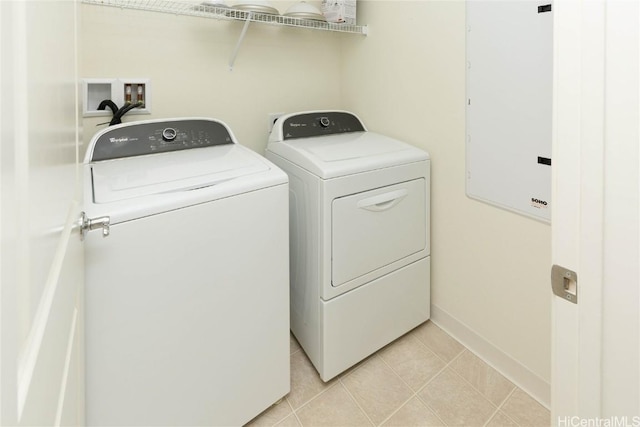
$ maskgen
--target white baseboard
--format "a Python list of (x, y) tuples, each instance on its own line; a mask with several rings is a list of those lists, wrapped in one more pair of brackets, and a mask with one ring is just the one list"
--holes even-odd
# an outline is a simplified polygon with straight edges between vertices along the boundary
[(467, 347), (471, 351), (503, 375), (517, 386), (528, 393), (546, 408), (550, 409), (550, 383), (544, 380), (507, 354), (482, 337), (471, 328), (456, 319), (448, 313), (437, 306), (431, 305), (431, 321)]

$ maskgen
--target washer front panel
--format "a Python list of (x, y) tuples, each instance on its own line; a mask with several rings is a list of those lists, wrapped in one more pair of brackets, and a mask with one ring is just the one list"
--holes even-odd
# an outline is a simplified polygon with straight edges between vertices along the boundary
[(97, 232), (88, 233), (86, 239), (86, 348), (87, 426), (242, 426), (289, 392), (289, 322), (287, 184), (272, 187), (112, 225), (110, 237), (104, 238)]

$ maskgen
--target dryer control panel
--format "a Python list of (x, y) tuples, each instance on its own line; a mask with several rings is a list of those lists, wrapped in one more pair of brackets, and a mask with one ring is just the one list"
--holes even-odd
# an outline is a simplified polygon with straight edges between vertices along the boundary
[(291, 116), (285, 119), (282, 128), (284, 140), (328, 135), (344, 133), (365, 131), (363, 124), (356, 116), (347, 112), (327, 111), (329, 112), (317, 112), (305, 113)]
[(210, 119), (181, 119), (177, 120), (138, 122), (116, 127), (112, 129), (108, 129), (98, 136), (94, 143), (90, 162), (166, 152), (236, 143), (228, 129), (223, 123)]

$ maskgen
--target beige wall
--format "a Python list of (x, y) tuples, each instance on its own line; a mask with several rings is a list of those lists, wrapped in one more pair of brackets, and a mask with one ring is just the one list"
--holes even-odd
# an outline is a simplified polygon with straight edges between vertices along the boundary
[(341, 77), (343, 81), (343, 106), (358, 113), (371, 130), (392, 135), (429, 151), (432, 157), (432, 304), (452, 317), (545, 382), (550, 380), (550, 226), (470, 199), (465, 194), (465, 1), (360, 1), (358, 5), (359, 22), (370, 25), (370, 33), (365, 39), (345, 38)]
[[(464, 1), (358, 1), (358, 23), (369, 25), (370, 36), (344, 35), (306, 30), (252, 25), (242, 46), (233, 72), (228, 69), (229, 58), (242, 28), (240, 23), (82, 5), (81, 77), (143, 77), (152, 79), (153, 116), (130, 116), (125, 120), (179, 116), (214, 116), (229, 123), (241, 143), (261, 153), (266, 145), (267, 112), (345, 107), (358, 113), (370, 129), (397, 137), (429, 151), (432, 157), (432, 298), (433, 307), (450, 316), (547, 384), (550, 378), (550, 226), (467, 198), (465, 192), (464, 100), (465, 96), (464, 62), (465, 12)], [(84, 119), (86, 141), (95, 133), (96, 127), (104, 118)], [(281, 12), (291, 3), (274, 2)]]
[[(152, 115), (125, 116), (125, 121), (183, 116), (205, 116), (218, 118), (228, 123), (241, 143), (260, 152), (266, 147), (268, 113), (337, 107), (340, 103), (340, 34), (310, 30), (252, 24), (241, 46), (233, 71), (229, 71), (229, 60), (239, 38), (244, 23), (89, 5), (83, 4), (81, 11), (81, 34), (80, 76), (84, 78), (151, 78)], [(103, 126), (95, 127), (109, 118), (99, 117), (84, 120), (85, 143)], [(274, 1), (274, 5), (283, 13), (292, 2)]]

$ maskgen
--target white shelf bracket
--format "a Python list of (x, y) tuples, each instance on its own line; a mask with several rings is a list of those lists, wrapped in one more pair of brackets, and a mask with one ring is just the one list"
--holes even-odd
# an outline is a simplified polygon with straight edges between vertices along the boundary
[(229, 63), (229, 67), (230, 71), (233, 71), (233, 67), (238, 53), (242, 42), (245, 36), (254, 13), (250, 12), (247, 15), (243, 28), (237, 43), (233, 52), (232, 53)]

